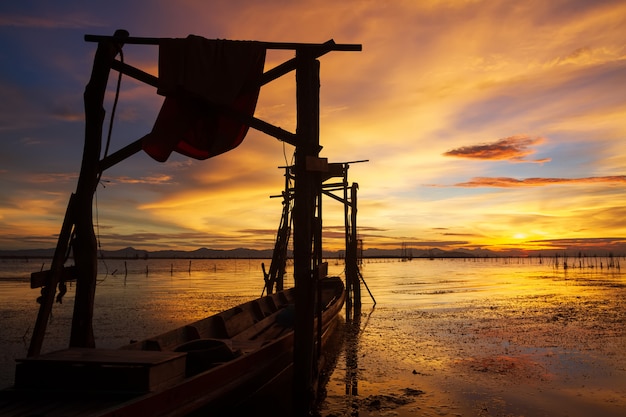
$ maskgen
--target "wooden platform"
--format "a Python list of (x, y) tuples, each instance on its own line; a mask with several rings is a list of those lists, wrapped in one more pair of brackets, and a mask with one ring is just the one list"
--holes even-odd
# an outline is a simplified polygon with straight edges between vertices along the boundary
[(147, 392), (162, 389), (180, 382), (185, 376), (186, 353), (178, 352), (144, 351), (101, 349), (71, 348), (34, 357), (17, 360), (15, 383), (16, 389), (33, 389), (83, 391), (116, 391)]

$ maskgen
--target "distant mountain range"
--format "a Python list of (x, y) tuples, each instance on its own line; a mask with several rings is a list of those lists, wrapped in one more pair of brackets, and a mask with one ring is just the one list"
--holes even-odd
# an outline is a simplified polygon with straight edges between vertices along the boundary
[[(580, 251), (551, 250), (527, 252), (519, 250), (512, 250), (504, 252), (497, 252), (485, 249), (460, 249), (448, 251), (436, 248), (428, 249), (386, 249), (370, 248), (363, 251), (363, 258), (485, 258), (539, 256), (547, 257), (560, 256), (569, 256), (573, 257), (580, 256)], [(260, 250), (245, 248), (239, 248), (226, 250), (203, 248), (190, 251), (174, 250), (164, 250), (150, 251), (129, 247), (119, 250), (106, 250), (99, 252), (99, 256), (111, 259), (211, 259), (271, 259), (273, 250), (269, 249)], [(53, 258), (54, 248), (44, 249), (0, 250), (0, 258)], [(344, 258), (344, 250), (338, 251), (324, 251), (324, 258)], [(584, 251), (586, 256), (611, 256), (610, 251), (602, 250)], [(291, 251), (287, 256), (292, 257)], [(619, 256), (625, 255), (615, 254)]]
[[(202, 248), (192, 251), (170, 250), (150, 251), (128, 247), (120, 250), (107, 250), (101, 251), (101, 256), (111, 259), (146, 259), (150, 258), (171, 259), (179, 258), (190, 259), (202, 259), (238, 258), (249, 259), (268, 259), (272, 257), (272, 249), (259, 250), (244, 248), (226, 250)], [(382, 249), (372, 248), (364, 250), (363, 257), (368, 258), (462, 258), (509, 256), (491, 251), (478, 249), (474, 250), (466, 250), (462, 249), (451, 251), (447, 251), (435, 248), (426, 250), (418, 249), (405, 250), (399, 249)], [(53, 258), (54, 248), (46, 249), (0, 250), (0, 258)], [(343, 258), (344, 250), (338, 251), (325, 251), (324, 256), (328, 258)]]

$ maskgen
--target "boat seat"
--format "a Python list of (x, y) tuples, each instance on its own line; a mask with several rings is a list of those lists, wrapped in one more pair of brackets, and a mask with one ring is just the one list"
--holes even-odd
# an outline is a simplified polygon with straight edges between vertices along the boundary
[(211, 368), (221, 363), (229, 361), (243, 354), (240, 350), (233, 350), (225, 340), (215, 339), (195, 339), (177, 346), (174, 350), (176, 352), (183, 352), (187, 353), (186, 366), (185, 373), (187, 377), (192, 376)]
[(259, 319), (261, 319), (265, 317), (265, 315), (259, 302), (257, 301), (253, 301), (252, 304), (252, 309), (255, 316)]
[(96, 391), (100, 390), (113, 391), (142, 392), (155, 391), (178, 384), (184, 379), (186, 368), (186, 355), (181, 352), (166, 352), (114, 349), (78, 348), (69, 348), (32, 357), (18, 359), (15, 378), (15, 387), (19, 389), (27, 389), (61, 391), (65, 390), (76, 391)]
[(192, 341), (202, 338), (197, 328), (191, 325), (187, 325), (180, 328), (172, 330), (152, 339), (148, 339), (140, 342), (136, 342), (127, 347), (123, 348), (133, 350), (138, 349), (146, 351), (172, 351), (181, 341)]
[(289, 304), (289, 300), (283, 291), (276, 294), (278, 301), (276, 304), (278, 306), (282, 307), (288, 304)]
[(253, 326), (257, 322), (250, 311), (240, 311), (230, 317), (225, 317), (221, 315), (215, 316), (216, 324), (225, 338), (230, 338)]
[(273, 313), (277, 311), (276, 306), (272, 297), (265, 297), (260, 299), (253, 302), (252, 307), (253, 305), (253, 310), (255, 314), (260, 320), (269, 316)]

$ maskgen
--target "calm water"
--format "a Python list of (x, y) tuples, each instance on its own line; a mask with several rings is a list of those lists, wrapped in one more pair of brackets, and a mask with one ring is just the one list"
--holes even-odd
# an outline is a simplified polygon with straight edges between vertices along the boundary
[[(612, 268), (607, 268), (609, 259), (598, 259), (593, 262), (571, 261), (568, 270), (555, 266), (551, 260), (523, 259), (439, 260), (415, 259), (408, 262), (378, 259), (364, 261), (362, 273), (377, 303), (375, 309), (367, 290), (363, 288), (363, 312), (360, 341), (363, 356), (369, 355), (372, 348), (387, 360), (367, 364), (361, 372), (360, 393), (367, 395), (381, 389), (376, 383), (389, 377), (388, 373), (397, 371), (400, 362), (415, 370), (418, 366), (443, 369), (446, 359), (440, 351), (433, 354), (432, 364), (415, 358), (415, 350), (424, 348), (428, 342), (426, 331), (439, 340), (443, 337), (434, 330), (421, 327), (417, 320), (427, 317), (453, 322), (455, 311), (474, 312), (464, 315), (476, 323), (483, 323), (495, 311), (521, 313), (528, 307), (523, 300), (541, 300), (542, 306), (529, 307), (536, 311), (574, 299), (574, 305), (601, 301), (619, 327), (616, 341), (624, 341), (623, 321), (626, 317), (626, 276), (618, 265), (621, 260), (626, 273), (626, 259), (615, 260)], [(116, 347), (135, 339), (141, 339), (217, 312), (261, 295), (263, 283), (261, 265), (262, 260), (109, 260), (101, 265), (96, 300), (94, 325), (98, 347)], [(14, 358), (25, 356), (36, 315), (38, 290), (30, 290), (28, 283), (30, 273), (41, 269), (46, 260), (0, 260), (0, 388), (12, 384)], [(44, 347), (45, 352), (67, 346), (73, 305), (74, 288), (70, 288), (62, 304), (55, 304)], [(346, 378), (345, 353), (341, 353), (336, 370), (328, 384), (328, 410), (336, 415), (349, 415), (356, 405), (345, 403)], [(329, 272), (334, 275), (343, 275), (343, 264), (330, 259)], [(446, 415), (440, 408), (434, 415)], [(510, 308), (517, 304), (521, 306), (516, 310)], [(362, 407), (361, 415), (367, 415)]]

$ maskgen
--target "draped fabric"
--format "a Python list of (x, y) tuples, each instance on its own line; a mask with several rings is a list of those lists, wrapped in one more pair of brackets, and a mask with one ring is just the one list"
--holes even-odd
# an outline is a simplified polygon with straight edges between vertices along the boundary
[(166, 39), (161, 42), (159, 52), (159, 78), (158, 93), (166, 97), (151, 133), (143, 137), (142, 146), (144, 151), (157, 161), (165, 162), (173, 151), (197, 159), (206, 159), (233, 149), (242, 142), (248, 130), (248, 126), (219, 111), (220, 107), (225, 107), (250, 116), (254, 114), (260, 88), (257, 81), (263, 72), (266, 50), (259, 42), (244, 41), (210, 40), (192, 35), (183, 39)]

